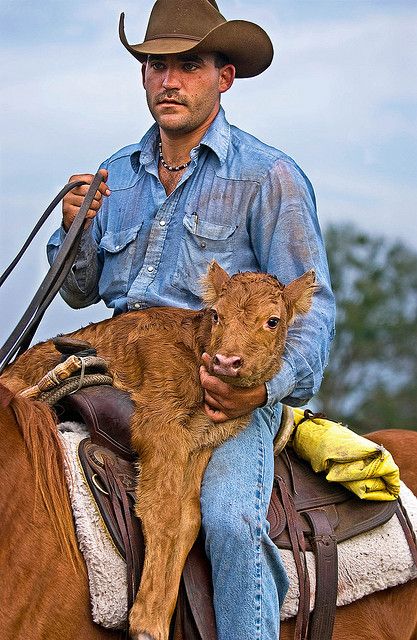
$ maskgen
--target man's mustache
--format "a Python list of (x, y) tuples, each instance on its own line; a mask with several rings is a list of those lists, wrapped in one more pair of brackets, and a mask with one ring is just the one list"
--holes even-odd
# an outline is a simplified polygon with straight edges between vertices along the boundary
[(161, 102), (169, 101), (184, 105), (186, 105), (187, 104), (186, 99), (182, 98), (177, 92), (170, 91), (166, 91), (156, 96), (156, 104), (163, 103)]

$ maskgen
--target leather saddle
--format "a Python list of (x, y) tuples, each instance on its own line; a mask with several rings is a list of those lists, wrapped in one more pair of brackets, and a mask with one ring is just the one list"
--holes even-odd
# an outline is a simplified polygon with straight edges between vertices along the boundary
[[(309, 465), (299, 459), (288, 446), (275, 460), (275, 483), (269, 507), (270, 537), (279, 549), (292, 549), (299, 579), (300, 597), (294, 637), (298, 640), (331, 640), (336, 606), (338, 573), (337, 566), (337, 543), (382, 525), (396, 513), (406, 530), (407, 524), (397, 501), (388, 502), (362, 501), (341, 485), (329, 483), (322, 474), (315, 474)], [(139, 521), (134, 515), (134, 492), (136, 479), (135, 456), (130, 447), (130, 419), (134, 406), (128, 394), (107, 385), (82, 389), (62, 399), (56, 409), (61, 421), (70, 419), (84, 422), (90, 431), (90, 437), (80, 443), (79, 456), (87, 481), (103, 518), (119, 552), (125, 558), (128, 568), (128, 604), (132, 604), (139, 584), (144, 555), (144, 545)], [(174, 640), (217, 640), (212, 600), (211, 569), (205, 554), (203, 541), (199, 536), (191, 551), (185, 566), (176, 614), (176, 628), (181, 627), (181, 634), (174, 633)], [(316, 563), (316, 593), (314, 611), (309, 612), (310, 588), (305, 553), (308, 549), (314, 552)], [(411, 549), (412, 541), (408, 530), (407, 537)], [(417, 550), (413, 555), (417, 563)]]

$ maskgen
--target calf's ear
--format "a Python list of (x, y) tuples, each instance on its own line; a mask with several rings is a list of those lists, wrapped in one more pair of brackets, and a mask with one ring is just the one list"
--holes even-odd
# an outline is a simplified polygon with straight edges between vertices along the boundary
[(296, 315), (301, 314), (305, 314), (310, 310), (314, 293), (319, 287), (316, 281), (316, 278), (314, 270), (310, 270), (284, 287), (283, 295), (289, 314), (289, 322), (293, 321)]
[(202, 298), (206, 305), (213, 305), (218, 298), (223, 287), (230, 279), (230, 277), (224, 269), (213, 259), (209, 265), (206, 275), (201, 278)]

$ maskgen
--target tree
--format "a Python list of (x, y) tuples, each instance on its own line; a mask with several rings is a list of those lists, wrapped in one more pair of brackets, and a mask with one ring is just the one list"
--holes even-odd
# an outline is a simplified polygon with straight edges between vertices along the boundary
[(325, 234), (331, 277), (337, 303), (336, 333), (328, 365), (318, 399), (322, 411), (331, 418), (340, 420), (361, 433), (377, 428), (398, 427), (417, 430), (417, 253), (399, 242), (392, 242), (385, 238), (369, 236), (349, 225), (330, 225)]

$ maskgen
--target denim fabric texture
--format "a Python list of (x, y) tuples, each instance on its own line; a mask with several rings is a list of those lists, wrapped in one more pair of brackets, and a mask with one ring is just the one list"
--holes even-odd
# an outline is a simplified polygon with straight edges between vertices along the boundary
[(278, 640), (280, 619), (278, 615), (288, 587), (288, 579), (277, 548), (269, 537), (269, 524), (266, 518), (273, 482), (274, 461), (273, 456), (273, 439), (280, 424), (281, 404), (260, 409), (254, 412), (252, 421), (244, 431), (215, 450), (206, 471), (203, 482), (201, 499), (203, 532), (205, 537), (206, 552), (211, 561), (218, 640)]
[[(277, 550), (269, 538), (266, 515), (273, 482), (273, 438), (279, 426), (281, 401), (298, 406), (306, 403), (319, 388), (334, 331), (335, 305), (330, 283), (326, 256), (317, 219), (315, 195), (307, 177), (291, 158), (228, 123), (222, 108), (197, 147), (191, 151), (191, 162), (174, 191), (168, 197), (158, 177), (158, 128), (155, 124), (138, 143), (121, 149), (101, 165), (109, 171), (108, 185), (111, 191), (91, 225), (84, 233), (76, 263), (61, 292), (64, 299), (76, 309), (102, 300), (117, 312), (164, 305), (197, 309), (201, 307), (199, 280), (213, 258), (231, 274), (241, 271), (260, 271), (275, 274), (284, 285), (313, 267), (320, 287), (314, 296), (312, 310), (290, 327), (282, 368), (267, 385), (267, 401), (264, 407), (255, 411), (248, 428), (215, 451), (205, 473), (201, 500), (206, 549), (212, 567), (218, 640), (277, 640), (279, 632), (279, 609), (287, 589), (287, 578)], [(65, 236), (62, 228), (53, 233), (48, 245), (48, 259), (53, 261)]]

